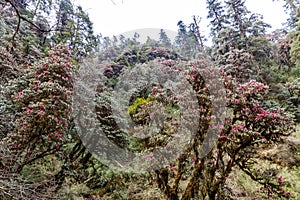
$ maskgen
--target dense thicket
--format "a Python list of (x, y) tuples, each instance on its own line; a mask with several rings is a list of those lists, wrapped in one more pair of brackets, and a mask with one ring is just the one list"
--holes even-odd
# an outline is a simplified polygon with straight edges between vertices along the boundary
[[(122, 35), (110, 37), (94, 34), (92, 21), (81, 6), (74, 5), (71, 0), (0, 0), (0, 199), (160, 199), (181, 200), (198, 199), (234, 199), (242, 197), (261, 199), (300, 198), (298, 183), (299, 171), (299, 140), (294, 138), (300, 119), (299, 101), (300, 89), (300, 41), (299, 0), (285, 0), (284, 8), (290, 17), (282, 29), (269, 32), (270, 25), (264, 22), (262, 15), (248, 11), (244, 0), (206, 0), (210, 24), (212, 44), (206, 47), (200, 20), (195, 15), (190, 23), (178, 22), (178, 34), (173, 42), (162, 28), (158, 33), (160, 37), (158, 41), (149, 37), (144, 44), (139, 41), (139, 32), (131, 39)], [(198, 119), (191, 129), (196, 132), (186, 145), (178, 146), (184, 150), (174, 160), (147, 172), (131, 172), (124, 170), (115, 170), (89, 150), (98, 148), (102, 137), (92, 137), (93, 145), (85, 143), (81, 134), (95, 130), (89, 126), (91, 115), (84, 104), (91, 93), (94, 104), (95, 120), (109, 141), (130, 152), (147, 155), (146, 164), (156, 148), (163, 148), (181, 133), (180, 124), (191, 119)], [(175, 95), (176, 90), (157, 83), (147, 83), (130, 94), (125, 112), (137, 127), (152, 133), (152, 122), (155, 118), (153, 110), (163, 107), (167, 116), (161, 124), (158, 134), (142, 137), (125, 131), (114, 117), (115, 113), (114, 102), (119, 99), (110, 99), (126, 74), (131, 71), (143, 73), (141, 69), (154, 69), (160, 72), (151, 76), (159, 80), (160, 73), (179, 73), (195, 94), (195, 107), (179, 104), (187, 99), (184, 92)], [(282, 175), (285, 166), (292, 169), (284, 175), (297, 177), (287, 180)], [(252, 193), (245, 188), (247, 183), (257, 189)], [(78, 88), (85, 90), (77, 100)], [(110, 157), (118, 159), (118, 151)], [(232, 176), (238, 176), (244, 179), (238, 180)], [(191, 114), (185, 117), (186, 109)], [(152, 163), (161, 158), (153, 158)], [(281, 152), (274, 156), (273, 151)], [(95, 85), (94, 91), (88, 90)], [(245, 179), (250, 182), (242, 184)]]

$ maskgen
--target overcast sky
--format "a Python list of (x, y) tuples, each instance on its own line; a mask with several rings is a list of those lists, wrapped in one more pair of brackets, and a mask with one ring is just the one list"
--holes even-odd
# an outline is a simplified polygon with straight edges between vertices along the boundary
[[(90, 17), (94, 24), (95, 33), (101, 33), (105, 36), (119, 35), (119, 34), (136, 29), (148, 28), (169, 29), (167, 30), (177, 31), (177, 22), (182, 19), (186, 25), (192, 22), (192, 15), (200, 16), (202, 19), (201, 24), (202, 34), (209, 35), (209, 30), (208, 23), (206, 19), (207, 13), (205, 0), (74, 0), (88, 12)], [(278, 2), (272, 2), (272, 0), (246, 0), (246, 7), (252, 12), (259, 13), (264, 15), (264, 21), (272, 25), (272, 29), (282, 28), (281, 24), (286, 21), (287, 16), (284, 12), (283, 4)]]

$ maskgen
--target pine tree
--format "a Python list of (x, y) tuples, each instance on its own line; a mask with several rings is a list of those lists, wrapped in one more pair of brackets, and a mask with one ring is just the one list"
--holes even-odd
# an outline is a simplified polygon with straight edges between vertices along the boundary
[(229, 1), (225, 1), (225, 3), (228, 9), (229, 18), (231, 23), (231, 27), (236, 31), (238, 35), (241, 40), (246, 40), (246, 32), (248, 27), (247, 26), (247, 21), (248, 23), (247, 15), (251, 12), (249, 12), (244, 4), (245, 4), (245, 0), (227, 0)]
[(56, 14), (57, 30), (52, 37), (55, 44), (67, 44), (69, 48), (74, 55), (77, 60), (81, 59), (81, 58), (86, 56), (95, 50), (98, 44), (99, 39), (94, 33), (93, 28), (93, 24), (90, 19), (87, 13), (83, 11), (82, 7), (73, 5), (70, 0), (61, 0), (59, 3), (59, 8)]
[(167, 34), (166, 33), (163, 29), (160, 29), (159, 37), (159, 41), (161, 45), (167, 48), (171, 48), (171, 41)]
[(185, 25), (183, 21), (179, 21), (177, 24), (178, 28), (178, 32), (176, 37), (175, 38), (175, 46), (182, 55), (188, 59), (195, 58), (201, 50), (200, 47), (198, 39), (196, 33), (195, 25), (196, 24), (192, 23), (188, 25)]
[(221, 30), (227, 27), (228, 27), (229, 21), (228, 22), (228, 17), (225, 13), (225, 10), (224, 5), (221, 4), (220, 0), (207, 0), (206, 2), (207, 4), (208, 14), (207, 18), (210, 19), (211, 35), (211, 36), (216, 37)]
[[(209, 17), (211, 20), (211, 34), (213, 37), (213, 45), (211, 55), (216, 64), (231, 74), (234, 70), (237, 77), (244, 74), (245, 78), (239, 77), (239, 79), (245, 81), (251, 78), (255, 78), (251, 73), (255, 74), (259, 77), (259, 72), (258, 65), (266, 62), (271, 56), (270, 51), (271, 45), (265, 36), (266, 31), (269, 25), (264, 22), (262, 16), (258, 14), (254, 14), (247, 10), (244, 0), (227, 0), (223, 6), (218, 0), (212, 0), (207, 2), (209, 11), (208, 19)], [(236, 63), (242, 63), (247, 66), (246, 71), (242, 72), (244, 67)], [(247, 64), (243, 62), (247, 61), (249, 63)], [(242, 59), (238, 61), (235, 59)]]
[(291, 29), (296, 29), (298, 25), (296, 24), (299, 22), (300, 14), (300, 1), (298, 0), (284, 0), (285, 4), (284, 6), (285, 10), (289, 15), (290, 16), (287, 23), (287, 27)]

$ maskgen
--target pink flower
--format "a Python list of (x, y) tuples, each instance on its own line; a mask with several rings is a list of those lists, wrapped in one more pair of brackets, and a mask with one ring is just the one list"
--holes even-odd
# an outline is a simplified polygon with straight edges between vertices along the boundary
[(222, 124), (218, 124), (219, 128), (221, 128), (223, 130), (224, 129), (224, 125)]
[(238, 129), (242, 129), (246, 128), (242, 125), (240, 125), (235, 127)]
[(29, 114), (33, 112), (30, 108), (26, 108), (27, 115), (28, 114)]
[(264, 114), (258, 114), (255, 119), (257, 120), (261, 120), (263, 118)]
[(219, 136), (221, 137), (225, 137), (227, 136), (223, 133)]
[(38, 113), (41, 114), (41, 115), (45, 113), (45, 111), (43, 110), (38, 110)]
[(167, 168), (172, 169), (170, 170), (175, 171), (177, 169), (173, 166), (168, 165)]
[(151, 120), (153, 117), (153, 113), (150, 113), (149, 116)]
[(243, 88), (239, 86), (237, 89), (241, 91), (243, 90)]
[(152, 158), (154, 156), (151, 154), (147, 154), (145, 157), (148, 159)]
[(191, 77), (189, 78), (195, 79), (196, 75), (193, 73), (188, 75)]

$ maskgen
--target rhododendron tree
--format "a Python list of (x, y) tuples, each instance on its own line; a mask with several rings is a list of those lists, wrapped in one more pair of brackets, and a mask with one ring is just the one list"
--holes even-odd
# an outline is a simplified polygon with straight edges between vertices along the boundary
[[(254, 181), (261, 185), (261, 192), (265, 192), (267, 196), (289, 197), (294, 194), (285, 191), (284, 177), (279, 178), (278, 171), (271, 168), (264, 168), (257, 166), (261, 158), (260, 151), (269, 147), (273, 144), (280, 142), (293, 131), (293, 117), (282, 108), (276, 107), (269, 108), (265, 106), (265, 102), (268, 98), (268, 86), (255, 80), (251, 80), (250, 76), (245, 79), (237, 76), (241, 70), (231, 74), (226, 70), (219, 72), (223, 68), (214, 67), (208, 60), (184, 61), (179, 59), (175, 61), (167, 58), (156, 58), (150, 62), (143, 65), (147, 70), (153, 64), (160, 67), (162, 72), (170, 68), (180, 71), (191, 86), (196, 97), (197, 107), (195, 112), (190, 112), (191, 118), (200, 119), (196, 125), (196, 133), (180, 155), (174, 160), (159, 169), (155, 169), (150, 173), (166, 199), (226, 199), (226, 191), (231, 191), (226, 184), (230, 175), (233, 171), (238, 169), (247, 175)], [(108, 130), (107, 135), (114, 137), (119, 136), (127, 143), (121, 147), (138, 152), (146, 152), (145, 161), (157, 159), (151, 150), (164, 147), (178, 132), (178, 125), (184, 121), (180, 117), (180, 106), (179, 102), (186, 98), (183, 93), (175, 94), (158, 84), (143, 88), (138, 88), (137, 94), (132, 94), (126, 112), (140, 129), (148, 130), (139, 135), (126, 135), (113, 120), (113, 114), (112, 109), (107, 101), (99, 101), (99, 118), (104, 131)], [(105, 84), (97, 91), (99, 96), (104, 95), (104, 91), (108, 91), (117, 85), (118, 81), (122, 81), (123, 71), (143, 69), (135, 60), (134, 65), (123, 65), (122, 69), (113, 75), (113, 69), (110, 74), (106, 69), (103, 74), (107, 77), (106, 82), (111, 83), (114, 79), (114, 85)], [(155, 121), (156, 115), (150, 112), (159, 102), (165, 106), (167, 115), (158, 134), (147, 136), (156, 129), (148, 129)], [(225, 101), (226, 112), (221, 105)], [(121, 143), (119, 139), (111, 139), (112, 141)], [(239, 64), (243, 64), (244, 60), (239, 60)], [(120, 63), (113, 63), (112, 68)], [(115, 134), (118, 130), (119, 135)]]
[(70, 119), (74, 73), (75, 68), (71, 63), (71, 59), (69, 51), (63, 46), (58, 46), (49, 52), (49, 56), (37, 63), (32, 67), (28, 69), (24, 76), (22, 76), (10, 83), (11, 96), (16, 107), (18, 118), (17, 118), (14, 132), (5, 139), (12, 144), (12, 148), (21, 150), (18, 164), (17, 171), (21, 170), (23, 166), (37, 159), (53, 153), (58, 150), (63, 142), (66, 129)]
[[(225, 199), (226, 181), (233, 169), (237, 168), (247, 174), (252, 180), (257, 182), (262, 185), (262, 189), (270, 196), (288, 197), (292, 194), (284, 190), (284, 183), (281, 176), (280, 181), (278, 181), (277, 170), (260, 168), (256, 165), (259, 159), (259, 150), (266, 148), (271, 144), (279, 142), (293, 131), (293, 117), (280, 108), (267, 109), (262, 106), (269, 88), (262, 83), (252, 80), (241, 84), (231, 77), (224, 74), (222, 75), (226, 92), (227, 112), (225, 123), (214, 127), (222, 130), (216, 145), (206, 156), (201, 156), (201, 145), (203, 145), (203, 138), (209, 137), (208, 130), (211, 125), (210, 117), (214, 116), (210, 113), (211, 108), (210, 99), (204, 97), (209, 95), (209, 91), (205, 89), (205, 81), (201, 75), (203, 71), (199, 70), (205, 68), (206, 62), (199, 62), (188, 77), (194, 87), (195, 91), (199, 96), (198, 100), (200, 112), (204, 114), (199, 123), (199, 131), (184, 154), (174, 163), (171, 171), (169, 166), (156, 172), (158, 185), (168, 199), (204, 199), (208, 197), (211, 199)], [(179, 190), (184, 190), (181, 196)], [(186, 186), (181, 186), (184, 181)]]

